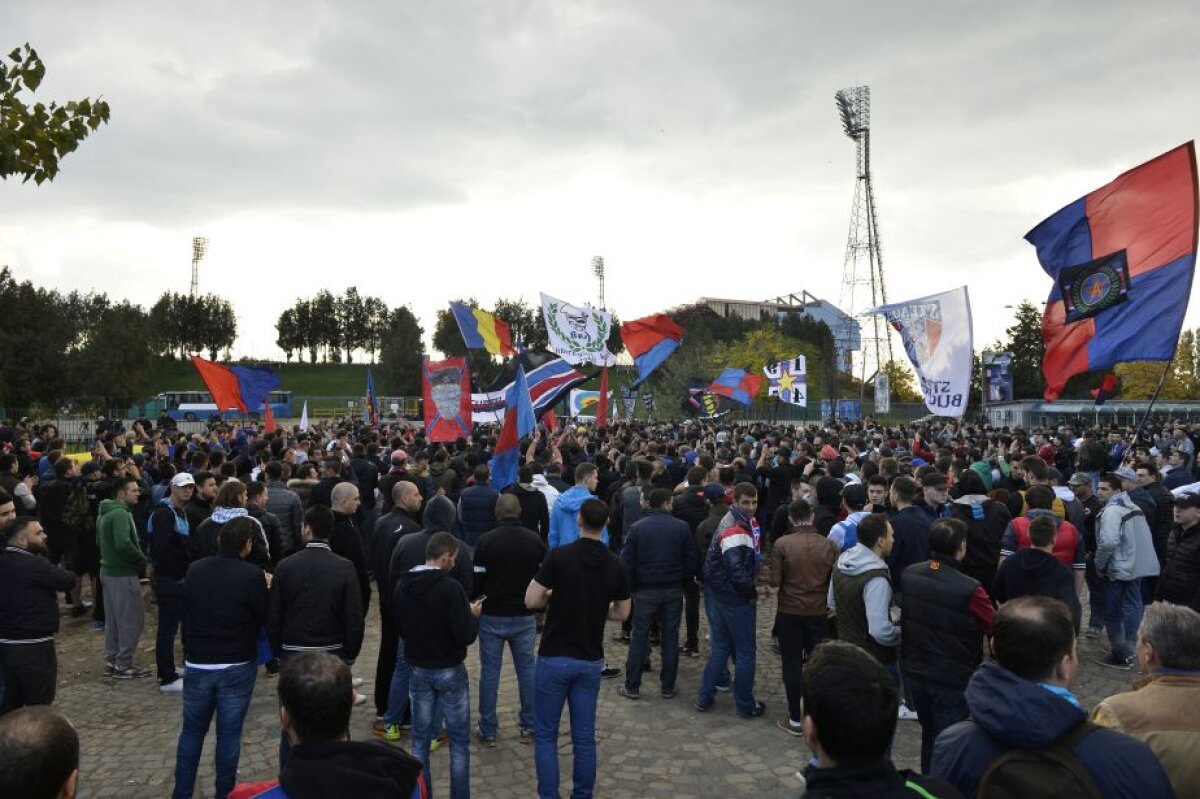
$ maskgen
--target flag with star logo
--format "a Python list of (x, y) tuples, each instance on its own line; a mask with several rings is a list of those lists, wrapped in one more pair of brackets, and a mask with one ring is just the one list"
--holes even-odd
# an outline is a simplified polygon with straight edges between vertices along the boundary
[(792, 358), (767, 365), (763, 370), (768, 382), (768, 396), (777, 396), (781, 402), (807, 407), (807, 379), (806, 358), (803, 354)]

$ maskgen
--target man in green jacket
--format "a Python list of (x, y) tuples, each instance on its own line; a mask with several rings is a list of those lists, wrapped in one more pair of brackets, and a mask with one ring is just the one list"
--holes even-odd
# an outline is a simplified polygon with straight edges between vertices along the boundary
[(139, 501), (140, 486), (133, 477), (118, 477), (113, 484), (114, 499), (101, 501), (96, 527), (96, 536), (101, 556), (100, 572), (106, 621), (105, 632), (105, 674), (116, 679), (131, 679), (147, 677), (151, 671), (134, 667), (132, 660), (144, 625), (144, 611), (138, 574), (147, 561), (140, 547), (131, 510)]

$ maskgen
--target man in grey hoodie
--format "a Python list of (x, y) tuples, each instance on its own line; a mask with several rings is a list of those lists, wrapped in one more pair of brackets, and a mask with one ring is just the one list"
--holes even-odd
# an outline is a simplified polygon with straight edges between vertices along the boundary
[(1100, 665), (1120, 670), (1132, 670), (1137, 632), (1141, 622), (1143, 607), (1141, 584), (1143, 578), (1158, 575), (1160, 570), (1148, 521), (1144, 513), (1122, 487), (1122, 475), (1106, 474), (1100, 480), (1097, 495), (1105, 504), (1096, 525), (1097, 548), (1094, 560), (1097, 574), (1106, 584), (1107, 608), (1107, 631), (1111, 646), (1111, 654), (1097, 661)]
[(884, 559), (892, 550), (893, 532), (885, 514), (871, 514), (858, 522), (856, 545), (840, 555), (833, 573), (828, 595), (828, 604), (831, 611), (837, 614), (839, 637), (864, 649), (883, 664), (894, 677), (898, 677), (897, 657), (900, 641), (900, 629), (891, 622), (890, 611), (893, 591), (889, 567)]

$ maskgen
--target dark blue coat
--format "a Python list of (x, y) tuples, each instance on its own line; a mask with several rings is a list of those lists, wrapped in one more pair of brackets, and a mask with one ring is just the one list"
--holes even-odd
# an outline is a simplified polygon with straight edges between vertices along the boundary
[(693, 538), (687, 523), (660, 509), (651, 509), (631, 527), (624, 541), (621, 556), (629, 567), (632, 589), (681, 587), (695, 576), (697, 554)]
[[(981, 777), (992, 760), (1010, 748), (1043, 748), (1062, 738), (1088, 717), (1085, 711), (1036, 683), (1021, 678), (994, 663), (984, 662), (972, 677), (964, 695), (972, 718), (951, 726), (938, 737), (934, 749), (931, 772), (956, 786), (967, 799), (974, 797)], [(1091, 775), (1107, 799), (1168, 799), (1174, 795), (1167, 778), (1154, 754), (1145, 743), (1110, 729), (1096, 729), (1081, 739), (1072, 752)]]
[(479, 484), (464, 489), (459, 496), (458, 505), (459, 522), (464, 539), (469, 546), (475, 546), (482, 535), (496, 527), (495, 508), (500, 495), (497, 490), (486, 484)]

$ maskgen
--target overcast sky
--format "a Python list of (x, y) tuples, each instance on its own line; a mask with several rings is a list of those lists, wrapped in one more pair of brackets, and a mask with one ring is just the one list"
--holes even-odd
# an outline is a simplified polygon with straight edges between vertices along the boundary
[[(149, 305), (166, 289), (188, 290), (192, 235), (212, 242), (201, 269), (201, 290), (228, 296), (240, 315), (236, 355), (275, 358), (274, 321), (297, 297), (354, 285), (394, 306), (409, 303), (431, 334), (436, 311), (454, 296), (537, 298), (539, 289), (576, 303), (596, 300), (591, 256), (607, 259), (607, 303), (625, 320), (709, 296), (757, 299), (803, 290), (838, 303), (854, 181), (854, 145), (842, 132), (832, 96), (840, 88), (867, 83), (872, 91), (872, 159), (889, 300), (901, 300), (969, 284), (978, 350), (1000, 335), (1021, 299), (1043, 300), (1050, 285), (1022, 236), (1040, 220), (1125, 170), (1195, 136), (1200, 127), (1199, 3), (808, 2), (423, 0), (154, 3), (15, 3), (6, 10), (0, 51), (27, 41), (37, 47), (49, 70), (38, 100), (104, 95), (113, 119), (66, 159), (54, 184), (0, 184), (0, 259), (21, 279), (64, 290), (94, 289)], [(1193, 306), (1187, 324), (1200, 326), (1200, 306)]]

